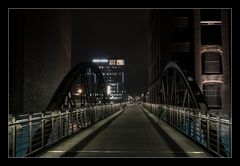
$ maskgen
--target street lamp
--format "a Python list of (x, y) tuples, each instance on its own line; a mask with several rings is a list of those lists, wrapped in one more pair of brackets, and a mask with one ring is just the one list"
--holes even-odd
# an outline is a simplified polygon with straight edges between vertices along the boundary
[(82, 89), (80, 87), (77, 91), (80, 96), (82, 92)]

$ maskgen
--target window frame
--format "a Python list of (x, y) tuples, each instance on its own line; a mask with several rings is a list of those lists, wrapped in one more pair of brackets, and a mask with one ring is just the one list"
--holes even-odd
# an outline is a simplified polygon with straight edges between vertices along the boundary
[[(201, 55), (201, 60), (202, 74), (205, 75), (214, 75), (212, 74), (217, 75), (221, 75), (223, 74), (223, 70), (222, 57), (222, 53), (218, 51), (205, 51), (207, 52), (202, 52)], [(207, 72), (206, 69), (206, 62), (214, 62), (212, 61), (207, 61), (205, 60), (206, 58), (207, 53), (217, 53), (218, 55), (219, 70), (218, 68), (219, 72)]]
[[(201, 24), (201, 30), (200, 28), (201, 34), (201, 45), (222, 45), (223, 41), (222, 36), (222, 24), (215, 24), (209, 25)], [(209, 37), (208, 33), (210, 34), (210, 31), (212, 35), (212, 33), (216, 33), (214, 35)], [(210, 28), (214, 28), (214, 27), (218, 27), (217, 29), (215, 28), (215, 30)], [(212, 38), (214, 38), (215, 37), (214, 41)], [(220, 39), (219, 41), (217, 40)], [(220, 32), (217, 32), (218, 31)], [(220, 34), (217, 34), (218, 33)]]
[[(223, 105), (222, 98), (222, 85), (223, 85), (222, 83), (214, 82), (206, 82), (208, 83), (204, 83), (202, 86), (203, 92), (204, 97), (206, 101), (206, 103), (209, 109), (222, 109)], [(210, 91), (208, 90), (204, 90), (208, 88), (204, 88), (207, 86), (219, 86), (215, 89), (217, 89), (217, 92), (216, 90), (213, 92), (219, 95), (215, 95), (220, 99), (216, 99), (218, 102), (218, 100), (220, 101), (220, 105), (209, 105), (208, 100), (207, 101), (208, 96), (212, 96), (210, 95), (206, 95), (206, 91)]]

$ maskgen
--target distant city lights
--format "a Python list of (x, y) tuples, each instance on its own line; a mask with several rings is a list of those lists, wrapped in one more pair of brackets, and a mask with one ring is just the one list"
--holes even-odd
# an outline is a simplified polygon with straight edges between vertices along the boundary
[(125, 64), (124, 60), (120, 59), (115, 59), (117, 60), (113, 59), (111, 60), (109, 60), (109, 65), (124, 65)]
[(81, 94), (82, 93), (82, 89), (80, 88), (77, 90), (78, 94)]
[(106, 83), (106, 89), (109, 100), (123, 100), (125, 91), (124, 88), (125, 88), (124, 81), (125, 83), (124, 73), (125, 61), (122, 59), (111, 59), (99, 58), (95, 58), (97, 59), (92, 59), (92, 62), (96, 64), (101, 71), (103, 76)]
[(111, 86), (109, 84), (107, 87), (107, 95), (110, 95), (111, 91)]
[(108, 59), (93, 59), (92, 62), (95, 63), (107, 63), (108, 61)]
[(104, 59), (93, 59), (92, 62), (95, 63), (108, 63), (109, 61), (109, 65), (114, 65), (118, 66), (121, 65), (125, 65), (125, 61), (122, 59), (110, 59), (112, 60)]

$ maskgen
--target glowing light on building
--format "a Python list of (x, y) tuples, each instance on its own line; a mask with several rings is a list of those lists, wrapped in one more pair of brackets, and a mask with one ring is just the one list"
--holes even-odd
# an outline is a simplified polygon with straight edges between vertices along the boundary
[(125, 65), (124, 60), (117, 60), (117, 64), (115, 65), (124, 65), (124, 63)]
[(110, 95), (111, 91), (111, 86), (109, 84), (107, 87), (107, 95)]
[(109, 65), (115, 65), (116, 64), (116, 60), (109, 60)]
[(92, 62), (95, 63), (107, 63), (108, 61), (108, 59), (93, 59)]
[(109, 60), (109, 65), (125, 65), (125, 64), (124, 60), (120, 59), (116, 59), (118, 60)]
[(122, 59), (109, 59), (100, 58), (96, 59), (92, 59), (92, 62), (96, 64), (99, 68), (101, 71), (107, 86), (106, 87), (107, 94), (110, 100), (123, 100), (125, 91), (124, 90), (125, 86), (124, 83), (125, 82), (124, 73), (125, 61)]
[(201, 24), (212, 25), (220, 24), (221, 26), (222, 22), (223, 21), (200, 21)]
[(202, 84), (211, 83), (218, 83), (223, 84), (223, 81), (221, 80), (205, 80), (207, 81), (202, 81)]

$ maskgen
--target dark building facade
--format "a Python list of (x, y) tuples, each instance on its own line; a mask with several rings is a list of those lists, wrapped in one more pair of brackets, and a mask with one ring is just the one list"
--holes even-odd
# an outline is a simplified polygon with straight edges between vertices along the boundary
[(110, 101), (117, 102), (123, 101), (125, 97), (126, 92), (125, 87), (125, 61), (122, 59), (93, 59), (92, 62), (98, 65), (98, 66), (102, 73), (105, 80), (105, 82), (107, 86), (107, 93), (110, 100)]
[(161, 9), (159, 10), (153, 10), (151, 18), (151, 33), (149, 37), (149, 57), (148, 61), (149, 67), (149, 77), (148, 82), (149, 88), (148, 101), (154, 103), (159, 103), (159, 84), (157, 80), (162, 72), (166, 64), (171, 61), (175, 61), (181, 66), (183, 70), (187, 70), (195, 79), (197, 82), (199, 87), (205, 96), (206, 101), (210, 110), (214, 110), (227, 112), (231, 112), (231, 53), (230, 55), (231, 45), (230, 37), (231, 31), (231, 9)]
[(194, 69), (194, 49), (193, 34), (194, 36), (193, 29), (193, 10), (153, 10), (151, 14), (151, 33), (149, 39), (149, 57), (148, 61), (149, 67), (149, 77), (148, 81), (149, 87), (149, 93), (148, 97), (150, 102), (157, 103), (160, 101), (158, 93), (160, 89), (159, 88), (159, 81), (158, 83), (159, 76), (162, 72), (167, 63), (171, 61), (175, 61), (181, 64), (187, 68), (191, 71), (195, 70)]
[(47, 105), (61, 81), (71, 67), (71, 15), (69, 11), (65, 10), (37, 10), (9, 9), (9, 114), (15, 114), (41, 112), (46, 109)]
[(203, 9), (199, 10), (194, 10), (194, 14), (195, 44), (195, 68), (196, 80), (200, 88), (205, 96), (206, 101), (210, 110), (222, 110), (225, 112), (231, 112), (231, 43), (231, 10), (223, 9)]

